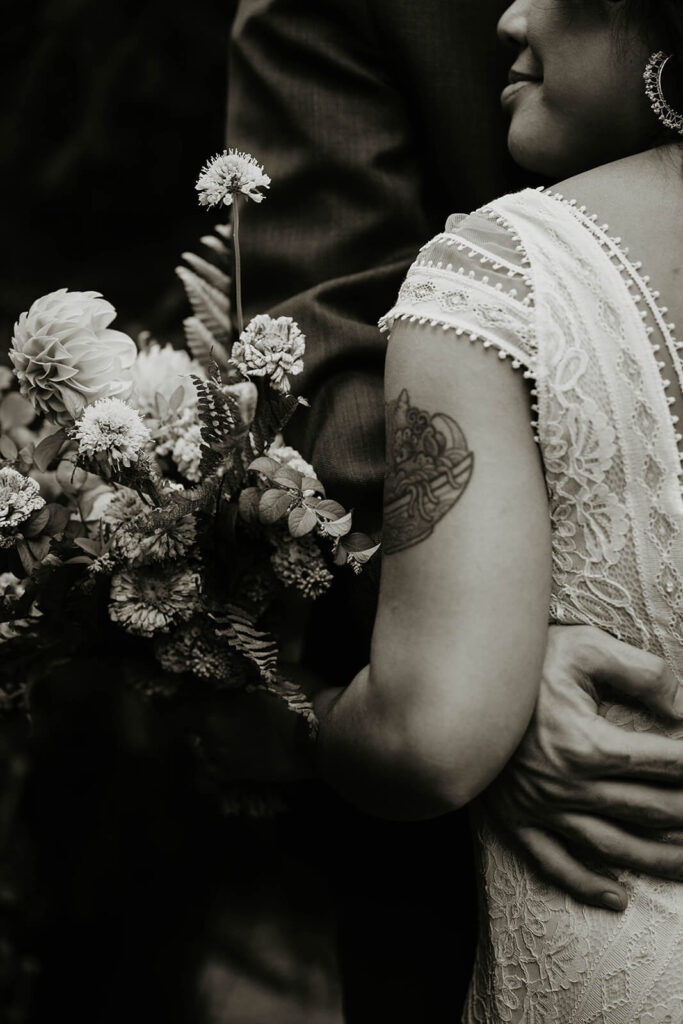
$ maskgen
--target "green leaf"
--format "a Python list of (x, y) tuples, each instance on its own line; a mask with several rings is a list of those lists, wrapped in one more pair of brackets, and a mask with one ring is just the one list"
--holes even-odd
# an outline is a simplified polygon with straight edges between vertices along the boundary
[(164, 420), (169, 416), (170, 408), (169, 402), (161, 392), (157, 392), (155, 395), (155, 404), (159, 419)]
[(83, 488), (87, 482), (88, 474), (69, 460), (62, 460), (57, 468), (56, 475), (57, 481), (62, 489), (65, 493), (74, 495), (79, 493)]
[(30, 425), (35, 418), (35, 411), (30, 402), (29, 402), (17, 392), (10, 392), (0, 404), (0, 429), (5, 431), (13, 427)]
[(229, 644), (253, 662), (257, 667), (262, 677), (268, 681), (274, 681), (276, 676), (278, 652), (277, 643), (273, 636), (256, 628), (253, 616), (239, 608), (231, 605), (228, 610), (225, 636)]
[(178, 411), (183, 402), (185, 394), (185, 387), (181, 384), (173, 393), (169, 401), (169, 404), (171, 411), (176, 412)]
[(303, 479), (303, 474), (289, 466), (285, 465), (281, 465), (272, 478), (272, 482), (281, 485), (294, 487), (300, 492)]
[(262, 523), (272, 524), (283, 518), (288, 512), (292, 504), (292, 495), (287, 491), (278, 488), (266, 490), (262, 495), (259, 504), (259, 517)]
[(244, 489), (240, 494), (238, 500), (239, 512), (243, 519), (248, 522), (256, 522), (259, 518), (259, 505), (261, 494), (258, 488), (254, 487)]
[(37, 468), (42, 472), (46, 472), (51, 463), (57, 456), (66, 438), (66, 433), (63, 428), (47, 436), (38, 444), (34, 451), (34, 461)]
[(50, 519), (49, 506), (44, 506), (31, 516), (27, 525), (22, 531), (25, 537), (30, 538), (38, 537), (43, 531), (48, 524)]
[(32, 554), (37, 561), (40, 562), (46, 557), (49, 552), (51, 541), (50, 537), (44, 535), (34, 539), (28, 540), (28, 546)]
[(101, 551), (101, 546), (99, 542), (86, 537), (76, 537), (74, 540), (74, 544), (86, 553), (98, 558)]
[(16, 550), (21, 562), (24, 571), (27, 575), (31, 574), (36, 564), (36, 561), (29, 549), (27, 542), (23, 540), (19, 540), (16, 546)]
[(305, 476), (302, 481), (301, 486), (302, 491), (313, 491), (318, 494), (325, 495), (325, 489), (321, 482), (316, 478)]
[(271, 479), (280, 467), (280, 463), (270, 457), (262, 456), (253, 461), (248, 467), (249, 470), (260, 473), (269, 479)]
[(352, 513), (350, 512), (333, 521), (328, 521), (321, 525), (321, 530), (326, 536), (337, 537), (343, 537), (351, 530), (352, 520)]
[(336, 520), (346, 516), (346, 511), (342, 505), (335, 501), (329, 499), (325, 499), (316, 505), (316, 512), (322, 517), (329, 520)]
[(12, 439), (6, 435), (0, 436), (0, 453), (7, 461), (14, 462), (18, 456), (18, 448)]
[(304, 536), (312, 531), (317, 526), (317, 518), (314, 511), (304, 506), (298, 506), (289, 512), (288, 523), (289, 533), (295, 538)]
[(44, 532), (51, 536), (58, 536), (63, 533), (70, 521), (70, 513), (68, 509), (58, 504), (48, 504), (47, 508), (49, 512), (49, 520)]
[(86, 555), (79, 555), (64, 561), (64, 565), (84, 564), (89, 565), (92, 563), (93, 559)]

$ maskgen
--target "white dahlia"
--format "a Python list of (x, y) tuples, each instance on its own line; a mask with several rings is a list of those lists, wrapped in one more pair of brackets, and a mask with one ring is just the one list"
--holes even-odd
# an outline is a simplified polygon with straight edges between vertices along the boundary
[(27, 312), (22, 313), (15, 326), (9, 356), (14, 366), (22, 394), (31, 402), (36, 410), (58, 425), (69, 426), (80, 415), (85, 407), (100, 399), (115, 396), (127, 399), (132, 387), (132, 369), (138, 350), (133, 340), (123, 333), (109, 328), (116, 315), (115, 308), (97, 292), (71, 292), (61, 289), (37, 299)]
[(155, 342), (139, 353), (132, 369), (132, 393), (129, 401), (143, 415), (153, 415), (155, 411), (155, 395), (160, 394), (168, 400), (181, 385), (184, 393), (181, 408), (197, 405), (197, 398), (194, 386), (189, 378), (191, 374), (205, 379), (206, 375), (202, 366), (185, 351), (176, 349), (169, 344), (162, 346)]

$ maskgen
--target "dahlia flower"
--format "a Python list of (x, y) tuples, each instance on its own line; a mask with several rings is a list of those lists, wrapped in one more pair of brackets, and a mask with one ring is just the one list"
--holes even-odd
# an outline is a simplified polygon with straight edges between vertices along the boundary
[(206, 375), (203, 367), (186, 352), (175, 348), (169, 344), (162, 347), (156, 341), (139, 353), (132, 369), (132, 392), (129, 402), (143, 415), (152, 415), (156, 412), (155, 399), (157, 392), (168, 400), (181, 385), (184, 392), (182, 407), (196, 405), (197, 398), (195, 388), (189, 378), (191, 374), (204, 379)]
[(202, 169), (196, 185), (200, 205), (211, 207), (222, 204), (229, 207), (232, 203), (235, 196), (242, 195), (259, 203), (265, 198), (259, 189), (269, 187), (271, 179), (254, 157), (231, 148), (207, 161)]
[(80, 456), (115, 469), (128, 467), (137, 462), (150, 435), (138, 412), (118, 398), (105, 398), (86, 408), (76, 425), (74, 435), (78, 442)]
[(123, 333), (109, 328), (116, 315), (114, 307), (96, 292), (71, 292), (61, 289), (37, 299), (27, 312), (22, 313), (15, 326), (9, 356), (14, 366), (22, 394), (31, 402), (36, 410), (60, 426), (70, 426), (79, 416), (85, 407), (100, 399), (117, 396), (125, 399), (130, 393), (132, 382), (132, 369), (137, 353), (134, 341)]
[(266, 314), (260, 314), (253, 318), (233, 346), (231, 359), (245, 376), (269, 376), (273, 387), (283, 393), (288, 393), (290, 389), (288, 374), (297, 375), (303, 371), (303, 357), (305, 350), (305, 337), (294, 320), (287, 316), (273, 318)]
[(164, 509), (143, 513), (126, 525), (122, 525), (115, 535), (112, 547), (114, 554), (134, 566), (177, 559), (187, 554), (196, 539), (196, 518), (191, 514), (180, 516)]

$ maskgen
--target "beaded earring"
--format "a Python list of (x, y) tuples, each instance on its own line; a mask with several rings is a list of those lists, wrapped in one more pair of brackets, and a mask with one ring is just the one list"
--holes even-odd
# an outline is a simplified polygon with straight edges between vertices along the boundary
[(683, 136), (683, 115), (677, 111), (669, 104), (664, 95), (662, 81), (664, 69), (672, 55), (667, 55), (661, 50), (652, 55), (648, 61), (643, 76), (645, 83), (645, 92), (652, 108), (659, 121), (668, 129), (675, 131)]

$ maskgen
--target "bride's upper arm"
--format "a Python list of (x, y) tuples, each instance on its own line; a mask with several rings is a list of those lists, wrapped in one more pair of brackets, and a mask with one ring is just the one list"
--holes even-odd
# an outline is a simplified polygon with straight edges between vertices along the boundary
[(505, 764), (521, 738), (533, 710), (546, 643), (551, 562), (549, 520), (543, 471), (531, 424), (530, 402), (525, 377), (493, 349), (432, 325), (396, 321), (389, 346), (385, 379), (387, 410), (387, 468), (382, 578), (378, 614), (374, 631), (368, 697), (387, 712), (428, 775), (432, 770), (456, 788), (446, 796), (450, 804), (461, 804), (481, 791)]

